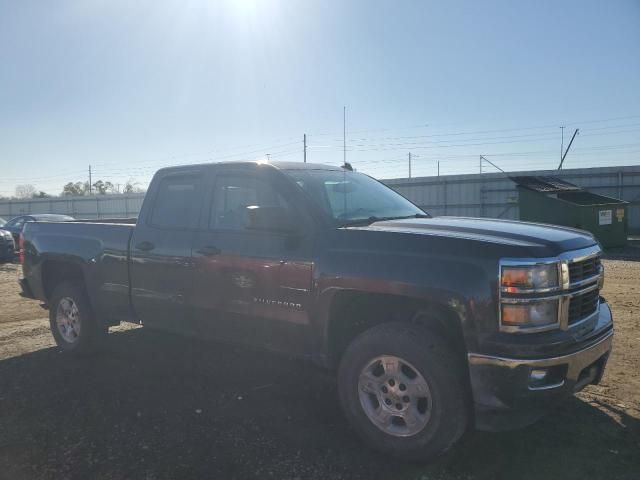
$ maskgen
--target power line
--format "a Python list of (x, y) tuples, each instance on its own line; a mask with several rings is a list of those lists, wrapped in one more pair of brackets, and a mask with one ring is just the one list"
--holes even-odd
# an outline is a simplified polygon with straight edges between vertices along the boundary
[[(556, 128), (558, 124), (548, 124), (544, 125), (521, 127), (511, 127), (509, 128), (461, 132), (442, 134), (432, 134), (435, 136), (477, 134), (527, 130), (549, 128)], [(568, 122), (568, 125), (578, 125), (600, 123), (619, 120), (625, 120), (637, 118), (640, 118), (640, 114), (616, 117), (612, 117), (605, 119), (592, 119)], [(399, 131), (420, 128), (424, 128), (428, 127), (432, 128), (437, 127), (437, 124), (430, 123), (405, 127), (395, 128), (390, 128), (368, 129), (348, 131), (346, 133), (350, 134), (371, 131)], [(323, 136), (336, 135), (336, 133), (316, 133), (311, 136)], [(463, 123), (456, 123), (459, 125)]]

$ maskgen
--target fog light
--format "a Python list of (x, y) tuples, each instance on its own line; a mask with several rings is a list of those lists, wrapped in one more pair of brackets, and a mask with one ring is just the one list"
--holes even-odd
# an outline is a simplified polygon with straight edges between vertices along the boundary
[(532, 390), (547, 389), (560, 387), (563, 385), (567, 370), (567, 365), (557, 365), (546, 368), (531, 368), (529, 375), (529, 389)]
[(545, 369), (533, 369), (530, 374), (530, 381), (532, 384), (545, 382), (544, 381), (548, 375), (549, 371)]

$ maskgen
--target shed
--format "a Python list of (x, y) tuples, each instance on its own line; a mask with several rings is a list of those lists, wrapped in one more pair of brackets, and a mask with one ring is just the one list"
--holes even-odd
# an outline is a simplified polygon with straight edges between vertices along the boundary
[(567, 226), (586, 230), (594, 234), (604, 248), (625, 246), (627, 238), (627, 214), (626, 210), (628, 202), (614, 198), (589, 192), (575, 185), (555, 177), (543, 176), (514, 176), (510, 179), (516, 183), (519, 195), (520, 220)]

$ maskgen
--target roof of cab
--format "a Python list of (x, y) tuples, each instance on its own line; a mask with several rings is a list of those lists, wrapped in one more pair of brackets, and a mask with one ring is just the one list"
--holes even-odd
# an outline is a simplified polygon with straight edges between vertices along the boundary
[(219, 162), (185, 165), (166, 167), (158, 170), (158, 172), (163, 171), (179, 170), (207, 166), (213, 166), (218, 165), (231, 166), (235, 165), (240, 166), (266, 166), (281, 170), (321, 170), (342, 171), (342, 167), (321, 164), (307, 163), (300, 162), (262, 161), (257, 160), (255, 161), (241, 161)]
[(23, 216), (27, 216), (32, 217), (38, 220), (45, 220), (50, 219), (61, 220), (66, 219), (71, 220), (75, 220), (74, 218), (68, 215), (60, 214), (27, 214)]

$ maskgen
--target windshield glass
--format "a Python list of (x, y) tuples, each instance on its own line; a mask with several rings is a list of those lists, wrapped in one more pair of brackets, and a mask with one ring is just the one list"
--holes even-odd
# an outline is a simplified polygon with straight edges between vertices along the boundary
[(294, 179), (298, 185), (310, 195), (315, 203), (338, 224), (345, 225), (362, 221), (395, 218), (429, 216), (424, 212), (393, 190), (368, 176), (357, 172), (324, 170), (289, 170), (284, 172)]

